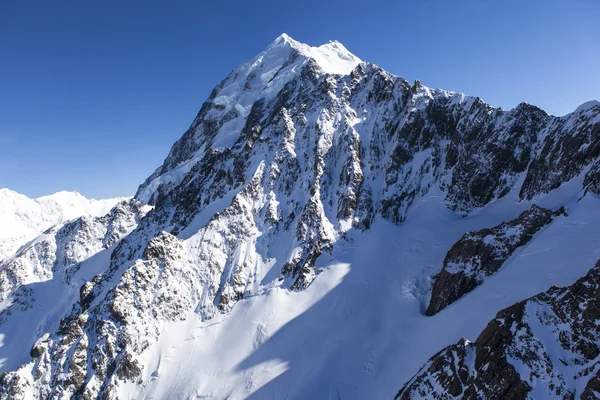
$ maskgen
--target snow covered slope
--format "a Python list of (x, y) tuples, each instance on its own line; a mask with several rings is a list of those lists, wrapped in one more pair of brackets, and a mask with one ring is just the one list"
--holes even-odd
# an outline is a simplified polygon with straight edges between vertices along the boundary
[(563, 207), (555, 212), (533, 205), (530, 209), (524, 212), (515, 219), (501, 224), (492, 228), (487, 228), (474, 232), (468, 232), (458, 241), (454, 244), (445, 257), (442, 270), (435, 277), (430, 302), (425, 314), (430, 316), (435, 314), (472, 290), (483, 283), (491, 275), (497, 272), (518, 248), (527, 244), (538, 231), (553, 221), (556, 216), (565, 212)]
[(54, 226), (24, 246), (13, 256), (0, 263), (0, 324), (2, 328), (0, 352), (0, 368), (14, 368), (28, 359), (30, 354), (14, 350), (29, 347), (49, 325), (56, 323), (56, 319), (69, 310), (73, 302), (80, 293), (80, 287), (97, 274), (102, 271), (111, 251), (120, 240), (135, 228), (148, 209), (135, 199), (121, 201), (107, 214), (101, 217), (84, 216), (68, 222)]
[(397, 394), (397, 399), (442, 398), (487, 399), (491, 400), (536, 398), (543, 399), (597, 399), (600, 395), (600, 349), (598, 345), (600, 309), (600, 261), (585, 276), (567, 288), (553, 287), (547, 291), (500, 311), (473, 343), (463, 339), (457, 344), (444, 349), (429, 361)]
[[(499, 310), (547, 289), (552, 284), (569, 285), (585, 274), (598, 258), (600, 234), (600, 105), (590, 102), (565, 117), (554, 117), (524, 102), (509, 112), (497, 109), (476, 98), (408, 82), (352, 55), (337, 41), (313, 48), (282, 35), (252, 60), (237, 68), (215, 88), (184, 135), (173, 146), (163, 164), (140, 187), (134, 200), (148, 207), (129, 206), (126, 228), (110, 246), (103, 245), (111, 216), (80, 234), (68, 235), (61, 246), (91, 246), (87, 258), (58, 263), (41, 282), (10, 281), (0, 317), (0, 368), (5, 372), (0, 381), (0, 398), (230, 398), (390, 398), (434, 353), (464, 337), (474, 337)], [(432, 317), (424, 316), (431, 295), (432, 277), (442, 269), (445, 256), (462, 235), (513, 220), (534, 205), (552, 210), (567, 209), (522, 245), (514, 247), (500, 269)], [(16, 255), (5, 276), (19, 276), (17, 265), (25, 261), (29, 269), (47, 271), (38, 258)], [(47, 308), (45, 302), (62, 291), (59, 301)], [(15, 325), (24, 318), (29, 322), (13, 333)]]
[(77, 192), (59, 192), (52, 195), (32, 199), (11, 190), (0, 188), (0, 261), (15, 253), (18, 248), (52, 226), (83, 215), (101, 216), (107, 213), (120, 199), (95, 200), (86, 198)]

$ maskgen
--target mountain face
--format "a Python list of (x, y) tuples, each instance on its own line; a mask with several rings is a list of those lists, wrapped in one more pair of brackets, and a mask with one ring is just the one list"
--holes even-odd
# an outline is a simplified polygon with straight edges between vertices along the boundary
[(100, 216), (106, 214), (120, 199), (95, 200), (86, 198), (77, 192), (61, 192), (48, 196), (31, 199), (23, 195), (8, 189), (0, 189), (0, 233), (0, 261), (12, 255), (23, 245), (54, 225), (85, 215)]
[(554, 286), (545, 292), (500, 311), (473, 343), (464, 339), (436, 354), (397, 394), (396, 399), (415, 399), (422, 398), (445, 399), (459, 398), (468, 399), (526, 399), (530, 398), (559, 399), (596, 399), (600, 394), (599, 346), (600, 331), (597, 322), (600, 316), (600, 261), (585, 276), (569, 287), (563, 288)]
[(555, 212), (535, 205), (513, 220), (501, 224), (491, 229), (485, 228), (475, 232), (468, 232), (457, 242), (452, 247), (445, 258), (442, 270), (435, 278), (430, 303), (425, 313), (430, 316), (435, 314), (477, 287), (483, 283), (485, 279), (499, 270), (504, 262), (520, 247), (528, 243), (538, 231), (551, 222), (557, 216), (564, 213), (563, 207)]
[[(501, 309), (547, 289), (550, 284), (570, 284), (585, 273), (600, 234), (600, 215), (596, 195), (600, 194), (600, 102), (588, 102), (564, 117), (554, 117), (525, 102), (506, 112), (476, 98), (408, 82), (354, 56), (337, 41), (313, 48), (283, 35), (253, 59), (237, 68), (211, 92), (187, 132), (175, 143), (164, 162), (139, 188), (133, 200), (118, 203), (105, 217), (77, 219), (50, 229), (0, 265), (0, 331), (4, 336), (0, 351), (0, 398), (390, 398), (435, 351), (472, 334)], [(479, 257), (475, 270), (485, 277), (458, 294), (446, 295), (456, 283), (439, 278), (452, 272), (443, 255), (468, 239), (471, 243), (455, 254), (458, 261)], [(433, 317), (424, 316), (427, 300), (436, 304)], [(523, 286), (502, 281), (515, 273)], [(566, 257), (577, 265), (567, 268), (560, 262)], [(567, 208), (566, 217), (548, 210)], [(498, 246), (487, 249), (489, 234)]]
[(53, 226), (21, 249), (13, 256), (0, 263), (0, 302), (10, 297), (12, 291), (20, 287), (24, 284), (49, 280), (59, 271), (65, 277), (75, 272), (78, 264), (104, 249), (111, 247), (134, 228), (143, 214), (143, 207), (141, 203), (135, 200), (123, 200), (112, 208), (109, 213), (101, 217), (83, 216), (74, 220)]

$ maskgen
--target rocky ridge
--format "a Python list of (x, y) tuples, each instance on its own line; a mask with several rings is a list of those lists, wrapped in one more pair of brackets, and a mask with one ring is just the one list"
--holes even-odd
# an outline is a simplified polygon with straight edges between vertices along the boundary
[(0, 225), (2, 229), (0, 233), (0, 262), (11, 256), (23, 245), (28, 241), (33, 239), (47, 229), (53, 226), (84, 215), (95, 216), (101, 216), (105, 214), (117, 203), (122, 200), (118, 198), (103, 200), (88, 199), (76, 192), (59, 192), (52, 195), (31, 199), (23, 195), (8, 189), (0, 189)]
[(425, 314), (430, 316), (437, 313), (483, 283), (485, 279), (498, 271), (506, 260), (514, 253), (516, 249), (527, 244), (540, 229), (552, 222), (555, 217), (565, 213), (564, 207), (555, 212), (533, 205), (530, 209), (524, 212), (515, 219), (501, 224), (495, 227), (467, 233), (458, 241), (454, 244), (445, 257), (442, 269), (436, 276), (434, 280), (430, 302)]
[(411, 380), (404, 385), (395, 398), (400, 399), (482, 399), (527, 399), (531, 398), (582, 399), (595, 399), (600, 393), (600, 379), (598, 359), (600, 352), (600, 331), (597, 324), (600, 313), (600, 261), (588, 274), (569, 287), (553, 287), (545, 292), (500, 311), (473, 343), (463, 338), (458, 344), (447, 347), (431, 358)]
[(135, 200), (124, 200), (116, 205), (109, 213), (101, 217), (84, 216), (63, 224), (57, 225), (49, 229), (35, 240), (22, 248), (13, 256), (0, 263), (0, 301), (7, 299), (11, 293), (23, 285), (52, 279), (54, 274), (58, 272), (66, 278), (73, 273), (79, 263), (87, 259), (101, 250), (111, 247), (134, 228), (143, 215), (141, 203)]

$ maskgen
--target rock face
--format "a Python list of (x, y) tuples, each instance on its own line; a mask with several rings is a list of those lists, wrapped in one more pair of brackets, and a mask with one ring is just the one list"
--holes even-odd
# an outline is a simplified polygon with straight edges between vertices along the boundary
[(600, 261), (588, 274), (569, 287), (564, 288), (554, 287), (545, 292), (500, 311), (473, 343), (464, 339), (436, 354), (397, 394), (396, 399), (450, 399), (454, 398), (471, 399), (522, 399), (531, 398), (535, 387), (535, 398), (588, 399), (598, 398), (599, 381), (600, 331), (597, 322), (600, 317)]
[(520, 192), (521, 198), (531, 199), (541, 192), (547, 192), (558, 187), (563, 183), (573, 178), (582, 172), (584, 168), (595, 162), (600, 154), (600, 125), (597, 118), (600, 107), (600, 102), (592, 101), (582, 105), (573, 113), (561, 118), (553, 120), (547, 127), (547, 134), (536, 150), (538, 154), (532, 161)]
[[(13, 256), (0, 263), (0, 301), (7, 299), (11, 294), (18, 293), (18, 289), (23, 285), (50, 280), (57, 274), (68, 281), (79, 267), (79, 263), (89, 258), (103, 249), (109, 248), (135, 228), (143, 216), (142, 205), (139, 201), (132, 199), (118, 202), (109, 213), (101, 217), (84, 216), (63, 224), (57, 225), (49, 229), (30, 243), (22, 248)], [(0, 308), (0, 326), (2, 320)]]
[(515, 219), (492, 228), (466, 233), (460, 240), (455, 243), (445, 257), (442, 270), (435, 278), (430, 303), (425, 313), (430, 316), (437, 313), (483, 283), (486, 278), (496, 273), (517, 248), (528, 243), (538, 231), (550, 223), (557, 216), (564, 213), (564, 208), (555, 212), (533, 205), (530, 209), (524, 212)]
[[(50, 332), (40, 332), (30, 352), (36, 358), (2, 377), (0, 398), (26, 396), (41, 398), (117, 398), (117, 389), (126, 382), (138, 382), (145, 367), (143, 357), (161, 335), (165, 324), (186, 319), (191, 315), (205, 321), (230, 312), (241, 298), (260, 295), (271, 289), (305, 290), (319, 275), (318, 261), (352, 230), (368, 230), (377, 217), (401, 224), (409, 215), (412, 205), (431, 190), (441, 191), (447, 209), (464, 215), (514, 191), (521, 191), (523, 199), (543, 194), (584, 171), (595, 154), (585, 149), (593, 145), (600, 118), (600, 106), (592, 104), (562, 118), (552, 117), (533, 105), (523, 104), (508, 112), (497, 109), (476, 98), (408, 82), (354, 56), (337, 41), (313, 48), (283, 35), (252, 60), (237, 68), (213, 90), (186, 133), (175, 143), (164, 162), (139, 188), (134, 200), (154, 208), (148, 214), (133, 212), (124, 232), (113, 236), (106, 222), (98, 232), (80, 219), (82, 230), (65, 234), (79, 250), (60, 254), (51, 242), (20, 253), (2, 268), (6, 283), (3, 293), (30, 293), (18, 263), (41, 258), (33, 275), (56, 280), (55, 259), (65, 259), (68, 271), (101, 247), (110, 254), (95, 274), (80, 286), (79, 295)], [(566, 155), (555, 146), (569, 147), (569, 157), (578, 159), (564, 175), (560, 173)], [(24, 306), (15, 300), (2, 312), (15, 314)], [(526, 189), (517, 186), (520, 177), (528, 176)], [(578, 136), (580, 146), (564, 144)]]
[(0, 262), (12, 255), (23, 245), (28, 241), (33, 239), (47, 229), (53, 226), (84, 215), (93, 216), (101, 216), (107, 213), (115, 204), (124, 199), (114, 198), (116, 199), (98, 200), (88, 199), (76, 192), (61, 192), (48, 196), (31, 199), (23, 195), (8, 189), (0, 189), (0, 242)]

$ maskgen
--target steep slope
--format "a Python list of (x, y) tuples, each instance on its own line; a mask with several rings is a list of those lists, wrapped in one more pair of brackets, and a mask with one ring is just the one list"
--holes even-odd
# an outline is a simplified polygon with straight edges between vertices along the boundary
[(547, 399), (594, 399), (600, 397), (600, 330), (597, 322), (600, 317), (600, 261), (585, 276), (567, 288), (552, 287), (547, 291), (500, 311), (473, 343), (463, 339), (457, 344), (446, 348), (434, 356), (399, 392), (395, 399), (456, 399), (526, 399), (530, 398)]
[(23, 195), (8, 189), (0, 189), (0, 233), (0, 261), (12, 255), (24, 244), (52, 226), (83, 215), (98, 216), (106, 214), (120, 199), (95, 200), (86, 198), (77, 192), (59, 192), (52, 195), (31, 199)]
[(106, 257), (119, 241), (133, 230), (149, 209), (136, 200), (132, 199), (120, 202), (107, 214), (101, 217), (84, 216), (51, 228), (23, 247), (13, 256), (0, 263), (0, 328), (3, 335), (0, 350), (0, 366), (5, 367), (5, 363), (14, 368), (28, 359), (27, 354), (21, 350), (31, 346), (32, 342), (36, 341), (40, 330), (47, 329), (48, 324), (57, 323), (51, 320), (68, 311), (74, 300), (73, 294), (79, 295), (81, 285), (103, 270), (103, 263), (107, 262)]
[[(528, 246), (588, 235), (562, 254), (550, 251), (555, 261), (566, 255), (583, 261), (592, 252), (600, 224), (564, 228), (586, 214), (598, 220), (595, 178), (597, 127), (600, 122), (600, 104), (589, 104), (564, 117), (557, 118), (525, 103), (508, 112), (493, 108), (478, 98), (412, 84), (358, 59), (336, 42), (313, 48), (282, 35), (255, 58), (239, 67), (214, 89), (186, 133), (174, 145), (162, 166), (141, 185), (134, 199), (153, 207), (118, 243), (80, 262), (78, 280), (56, 308), (35, 315), (45, 323), (28, 325), (21, 330), (20, 352), (3, 353), (4, 384), (0, 396), (83, 398), (187, 398), (195, 396), (219, 398), (310, 398), (326, 392), (329, 397), (391, 397), (402, 374), (407, 379), (434, 351), (471, 333), (500, 309), (544, 289), (545, 283), (570, 283), (584, 273), (582, 268), (563, 269), (559, 263), (547, 279), (533, 276), (547, 255), (536, 255), (532, 268), (523, 270), (523, 287), (495, 285), (518, 260), (507, 263), (481, 287), (507, 291), (505, 296), (460, 317), (454, 310), (481, 292), (476, 289), (431, 319), (422, 315), (431, 275), (441, 268), (444, 255), (463, 234), (514, 219), (535, 202), (546, 208), (571, 207), (568, 218), (548, 227)], [(41, 286), (23, 284), (18, 290), (38, 299), (65, 285), (56, 273)], [(17, 316), (27, 311), (16, 301), (6, 305), (4, 314)], [(425, 346), (418, 342), (427, 336), (430, 340)], [(448, 329), (435, 329), (440, 322)]]
[(505, 261), (509, 259), (518, 248), (528, 243), (538, 231), (553, 221), (555, 217), (564, 214), (564, 207), (554, 212), (535, 205), (513, 220), (501, 224), (490, 229), (486, 228), (475, 232), (468, 232), (458, 241), (454, 244), (445, 257), (442, 270), (435, 276), (430, 303), (425, 313), (425, 315), (433, 315), (457, 300), (484, 282), (486, 278), (498, 271)]
[(63, 224), (55, 225), (29, 243), (20, 248), (16, 254), (0, 262), (0, 302), (6, 300), (14, 290), (22, 285), (52, 279), (54, 273), (60, 271), (65, 275), (67, 269), (87, 259), (103, 249), (111, 247), (134, 228), (143, 214), (143, 207), (141, 203), (134, 199), (121, 201), (114, 206), (109, 213), (101, 217), (83, 216)]

